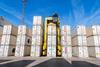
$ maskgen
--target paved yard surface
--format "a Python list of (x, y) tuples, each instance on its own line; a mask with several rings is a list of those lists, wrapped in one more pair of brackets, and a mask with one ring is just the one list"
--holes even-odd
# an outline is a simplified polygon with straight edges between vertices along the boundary
[(0, 67), (100, 67), (100, 59), (92, 58), (75, 58), (77, 57), (71, 58), (58, 58), (44, 57), (38, 58), (40, 57), (33, 58), (35, 57), (7, 57), (5, 58), (0, 58)]

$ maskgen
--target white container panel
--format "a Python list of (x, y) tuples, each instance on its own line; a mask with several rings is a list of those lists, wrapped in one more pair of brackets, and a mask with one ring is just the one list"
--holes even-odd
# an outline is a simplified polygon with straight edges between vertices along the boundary
[(54, 46), (52, 46), (52, 57), (56, 57), (56, 47)]
[(67, 49), (68, 51), (67, 47), (64, 47), (63, 45), (62, 50), (62, 57), (67, 57)]
[(48, 26), (48, 34), (51, 34), (51, 26)]
[(72, 53), (73, 51), (73, 56), (82, 57), (83, 57), (83, 48), (81, 47), (73, 47)]
[(56, 34), (56, 26), (52, 26), (52, 29), (51, 27), (52, 34)]
[(52, 36), (52, 45), (55, 45), (56, 47), (56, 36)]
[(25, 56), (25, 46), (20, 46), (20, 56)]
[(47, 47), (47, 57), (51, 57), (52, 56), (52, 52), (51, 51), (52, 47)]
[(36, 57), (38, 57), (40, 56), (40, 46), (36, 46), (36, 53), (35, 51)]
[(79, 54), (78, 56), (79, 52), (79, 51), (78, 47), (72, 47), (72, 55), (76, 57), (77, 56), (78, 58)]
[(72, 48), (73, 47), (69, 46), (67, 48), (67, 56), (68, 58), (72, 57)]
[(66, 46), (67, 44), (67, 42), (63, 41), (61, 41), (61, 45)]
[(18, 34), (26, 34), (27, 32), (26, 26), (24, 25), (19, 25), (18, 28)]
[(0, 46), (0, 57), (2, 57), (4, 53), (4, 47), (6, 46)]
[(38, 23), (38, 19), (37, 16), (34, 16), (33, 19), (33, 24), (37, 24)]
[(92, 26), (94, 36), (95, 35), (100, 35), (100, 26), (98, 25), (94, 25), (95, 26)]
[(21, 50), (20, 46), (17, 45), (15, 51), (15, 56), (20, 56), (20, 51), (21, 53), (20, 48)]
[(4, 49), (4, 57), (7, 57), (8, 55), (9, 46), (5, 46)]
[(66, 26), (62, 26), (62, 29), (61, 34), (64, 35), (70, 35), (71, 34), (70, 27), (69, 25), (64, 25)]
[(2, 35), (1, 42), (2, 45), (6, 43), (6, 36), (4, 35)]
[(35, 25), (40, 24), (38, 25), (42, 24), (42, 17), (40, 16), (34, 16), (33, 19), (33, 25)]
[(89, 57), (96, 57), (95, 47), (88, 47), (88, 51)]
[(31, 46), (31, 54), (29, 55), (34, 56), (35, 56), (35, 52), (36, 52), (35, 48), (37, 48), (35, 46)]
[(88, 47), (82, 47), (83, 49), (83, 53), (84, 57), (89, 57), (88, 54)]
[(95, 47), (96, 54), (96, 58), (100, 58), (100, 47)]
[(32, 36), (32, 45), (35, 45), (37, 40), (36, 41), (37, 36)]
[(38, 16), (38, 24), (42, 24), (42, 17), (40, 16)]
[(82, 47), (78, 47), (79, 51), (79, 57), (84, 57), (83, 52), (83, 48)]

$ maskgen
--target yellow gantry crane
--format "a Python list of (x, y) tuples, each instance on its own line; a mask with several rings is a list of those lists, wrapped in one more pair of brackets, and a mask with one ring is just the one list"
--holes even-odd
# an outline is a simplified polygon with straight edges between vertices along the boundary
[(41, 56), (47, 56), (47, 49), (48, 45), (47, 47), (48, 34), (48, 25), (53, 24), (51, 25), (56, 25), (56, 34), (57, 32), (56, 37), (56, 55), (57, 57), (61, 57), (62, 56), (62, 52), (61, 39), (60, 27), (60, 23), (59, 19), (58, 14), (55, 13), (53, 16), (49, 17), (48, 16), (45, 20), (45, 22), (44, 35), (42, 47), (41, 54)]

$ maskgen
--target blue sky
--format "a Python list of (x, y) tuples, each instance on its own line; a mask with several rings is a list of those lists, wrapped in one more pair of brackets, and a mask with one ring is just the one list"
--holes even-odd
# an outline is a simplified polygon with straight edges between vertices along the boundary
[[(26, 24), (30, 27), (32, 27), (32, 20), (33, 16), (39, 15), (43, 17), (44, 20), (44, 17), (49, 16), (56, 12), (57, 13), (58, 13), (60, 17), (61, 25), (70, 24), (68, 25), (74, 26), (78, 24), (90, 25), (95, 24), (100, 24), (100, 0), (27, 0), (26, 12), (24, 13), (26, 13), (25, 16), (25, 20)], [(11, 22), (15, 25), (19, 25), (21, 21), (20, 22), (21, 17), (22, 5), (22, 0), (0, 0), (0, 16), (4, 16), (7, 20)]]

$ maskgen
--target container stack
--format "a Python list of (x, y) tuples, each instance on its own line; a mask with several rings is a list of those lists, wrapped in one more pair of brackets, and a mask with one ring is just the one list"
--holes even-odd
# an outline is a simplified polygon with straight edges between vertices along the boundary
[(16, 37), (17, 33), (16, 35), (17, 31), (17, 28), (11, 25), (4, 25), (3, 30), (2, 39), (1, 39), (0, 52), (0, 56), (5, 57), (10, 56), (14, 56), (15, 52), (15, 47), (16, 41)]
[(29, 56), (30, 54), (31, 40), (30, 30), (25, 27), (27, 26), (23, 25), (19, 25), (18, 28), (17, 40), (16, 45), (15, 56), (20, 57), (25, 56)]
[(93, 25), (92, 28), (88, 28), (87, 30), (87, 34), (88, 48), (89, 56), (92, 57), (100, 58), (100, 25)]
[(72, 49), (73, 47), (72, 52), (73, 56), (80, 57), (84, 57), (84, 58), (88, 57), (88, 49), (87, 45), (86, 32), (86, 27), (83, 25), (78, 25), (76, 29), (77, 30), (74, 30), (72, 34), (73, 34), (72, 37)]
[(69, 25), (64, 25), (66, 26), (62, 26), (61, 35), (61, 39), (62, 51), (62, 57), (64, 57), (68, 58), (72, 57), (72, 51), (71, 38), (71, 30)]
[(43, 26), (42, 17), (40, 16), (34, 16), (33, 19), (33, 24), (32, 35), (32, 39), (31, 52), (31, 56), (38, 57), (40, 56), (41, 49), (42, 43), (42, 41), (43, 37), (42, 39), (43, 35)]
[(56, 57), (56, 38), (57, 40), (56, 35), (56, 25), (54, 24), (52, 25), (48, 25), (48, 34), (46, 35), (48, 35), (47, 39), (48, 37), (47, 42), (47, 56), (50, 57)]

